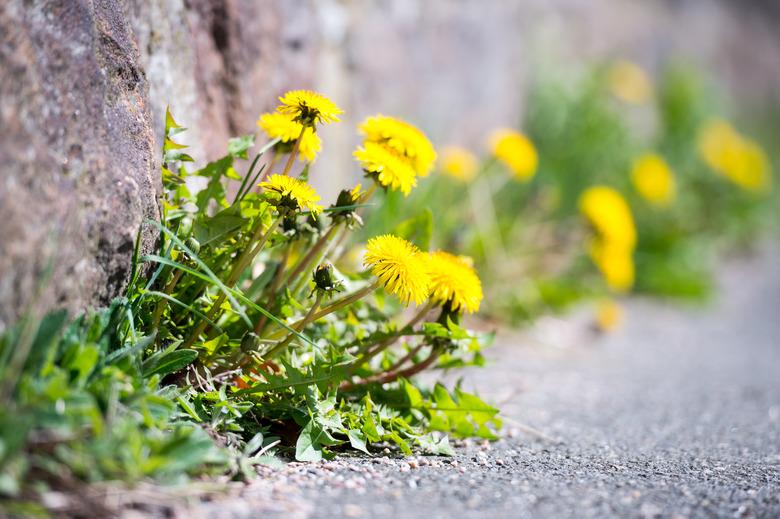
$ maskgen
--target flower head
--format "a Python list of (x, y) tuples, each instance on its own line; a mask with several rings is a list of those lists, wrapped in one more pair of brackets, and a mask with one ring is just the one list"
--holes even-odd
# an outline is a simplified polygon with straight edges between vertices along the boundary
[(614, 189), (606, 186), (594, 186), (584, 191), (579, 200), (580, 210), (593, 226), (599, 239), (614, 245), (618, 245), (627, 249), (633, 249), (636, 243), (636, 231), (632, 214), (629, 205), (620, 193)]
[(365, 142), (363, 146), (355, 150), (353, 154), (363, 169), (381, 185), (394, 190), (400, 190), (406, 197), (417, 183), (415, 171), (408, 161), (396, 151), (375, 142)]
[(437, 251), (428, 254), (428, 267), (431, 280), (430, 295), (431, 300), (435, 303), (443, 305), (449, 302), (452, 310), (457, 311), (463, 310), (470, 313), (478, 312), (483, 295), (481, 282), (474, 268), (463, 258), (441, 251)]
[(363, 200), (366, 194), (362, 189), (362, 184), (357, 184), (352, 190), (346, 189), (340, 191), (335, 204), (330, 207), (330, 217), (335, 221), (345, 221), (349, 227), (356, 225), (362, 225), (362, 220), (357, 211), (357, 207)]
[(382, 115), (378, 115), (368, 118), (358, 127), (364, 136), (364, 142), (380, 144), (388, 148), (409, 161), (415, 173), (420, 176), (428, 175), (437, 157), (435, 149), (424, 133), (412, 125), (396, 118)]
[(618, 302), (613, 299), (606, 299), (599, 302), (596, 311), (596, 323), (599, 329), (604, 332), (609, 332), (615, 330), (621, 323), (623, 316), (623, 309)]
[[(295, 141), (301, 133), (302, 124), (294, 120), (290, 115), (276, 112), (278, 113), (268, 113), (261, 115), (257, 122), (258, 126), (263, 130), (270, 139), (279, 139), (277, 146), (281, 146), (285, 152), (291, 151)], [(299, 160), (306, 161), (314, 161), (317, 153), (321, 150), (322, 144), (320, 138), (311, 127), (307, 127), (304, 131), (301, 138), (301, 142), (299, 146)]]
[(312, 187), (305, 182), (295, 178), (283, 175), (273, 174), (268, 177), (268, 180), (260, 183), (260, 187), (273, 196), (277, 206), (282, 206), (294, 211), (297, 210), (309, 210), (313, 216), (322, 211), (322, 207), (316, 203), (320, 198)]
[(638, 158), (634, 163), (631, 175), (631, 179), (635, 189), (642, 197), (651, 203), (660, 207), (669, 205), (674, 198), (676, 189), (674, 175), (665, 160), (659, 154), (649, 153)]
[(579, 203), (581, 211), (594, 227), (596, 235), (590, 240), (589, 251), (591, 258), (601, 272), (610, 288), (618, 292), (628, 291), (634, 283), (634, 273), (633, 253), (637, 238), (633, 217), (628, 204), (619, 192), (607, 186), (595, 186), (588, 189), (581, 195)]
[(746, 190), (757, 192), (767, 191), (771, 184), (770, 164), (764, 150), (754, 141), (739, 134), (728, 122), (721, 120), (713, 120), (706, 124), (699, 134), (698, 143), (699, 152), (705, 162), (715, 171)]
[(500, 129), (493, 132), (489, 140), (491, 150), (494, 156), (506, 165), (513, 173), (518, 180), (523, 181), (529, 180), (534, 176), (538, 163), (538, 154), (532, 142), (524, 135), (514, 130), (508, 129)]
[(442, 153), (441, 169), (445, 174), (464, 182), (469, 182), (476, 176), (478, 168), (478, 161), (474, 154), (464, 148), (452, 146), (444, 149)]
[(641, 67), (634, 63), (623, 60), (614, 64), (609, 70), (608, 81), (609, 87), (613, 95), (624, 102), (634, 104), (641, 104), (649, 100), (653, 92), (652, 84), (647, 74)]
[(613, 290), (617, 292), (626, 292), (631, 288), (634, 282), (635, 270), (633, 259), (633, 249), (628, 249), (617, 244), (598, 240), (593, 240), (589, 252), (592, 260), (601, 272), (608, 286)]
[(403, 304), (407, 305), (412, 301), (419, 304), (425, 301), (429, 293), (430, 279), (425, 255), (415, 246), (406, 240), (390, 234), (372, 238), (367, 242), (364, 263), (379, 280), (387, 291), (396, 295)]
[(276, 109), (280, 113), (289, 115), (296, 121), (306, 126), (313, 128), (317, 123), (326, 124), (339, 121), (338, 115), (344, 113), (336, 104), (321, 94), (307, 90), (294, 90), (286, 93), (279, 98), (281, 105)]

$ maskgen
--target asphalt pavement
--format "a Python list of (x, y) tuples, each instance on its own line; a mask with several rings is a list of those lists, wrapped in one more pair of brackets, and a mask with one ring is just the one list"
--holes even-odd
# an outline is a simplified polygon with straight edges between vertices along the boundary
[(191, 510), (193, 516), (338, 517), (402, 518), (601, 517), (780, 517), (780, 250), (775, 246), (754, 257), (729, 261), (723, 268), (717, 298), (705, 306), (687, 307), (637, 297), (625, 302), (625, 324), (613, 334), (599, 335), (590, 329), (591, 311), (584, 308), (564, 318), (546, 318), (530, 331), (500, 334), (496, 345), (488, 351), (489, 367), (466, 372), (463, 384), (500, 406), (506, 419), (506, 437), (495, 443), (465, 442), (453, 458), (417, 456), (409, 459), (385, 452), (372, 457), (345, 457), (319, 464), (293, 463), (266, 471), (261, 479), (242, 490), (240, 499), (223, 500)]

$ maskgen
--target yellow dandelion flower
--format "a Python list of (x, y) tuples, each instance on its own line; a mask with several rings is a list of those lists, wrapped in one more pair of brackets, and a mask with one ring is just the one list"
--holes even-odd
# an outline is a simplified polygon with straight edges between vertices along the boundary
[(277, 206), (282, 206), (292, 210), (308, 210), (315, 216), (322, 211), (322, 207), (316, 203), (321, 199), (312, 187), (304, 181), (288, 176), (276, 174), (271, 174), (267, 180), (259, 184), (266, 192), (273, 195), (277, 202)]
[(478, 312), (483, 296), (481, 282), (474, 268), (463, 258), (441, 251), (437, 251), (428, 254), (428, 267), (431, 280), (430, 297), (434, 303), (443, 305), (449, 302), (452, 310), (457, 311), (463, 310), (470, 313)]
[(362, 168), (381, 185), (392, 190), (400, 190), (406, 197), (417, 183), (415, 172), (409, 161), (399, 154), (383, 145), (372, 142), (366, 142), (363, 146), (354, 151), (353, 155), (359, 162)]
[(605, 186), (594, 186), (584, 191), (579, 200), (580, 210), (593, 226), (600, 240), (629, 250), (633, 249), (636, 243), (636, 229), (630, 208), (624, 197), (615, 189)]
[(756, 192), (765, 192), (769, 190), (771, 186), (771, 169), (769, 160), (763, 148), (751, 139), (744, 137), (742, 145), (736, 160), (727, 170), (727, 175), (730, 180), (745, 190)]
[(364, 263), (379, 280), (387, 291), (396, 295), (405, 306), (412, 301), (419, 305), (426, 300), (429, 294), (430, 280), (428, 272), (426, 257), (418, 248), (406, 240), (390, 234), (372, 238), (367, 242)]
[(634, 63), (627, 61), (619, 61), (610, 68), (608, 76), (608, 83), (610, 90), (615, 97), (627, 103), (636, 104), (641, 104), (647, 102), (651, 97), (653, 93), (653, 86), (647, 74), (641, 67)]
[(435, 149), (425, 134), (414, 126), (397, 118), (386, 116), (380, 114), (366, 119), (359, 127), (366, 143), (372, 142), (386, 146), (401, 156), (408, 159), (417, 175), (424, 176), (429, 174), (437, 157)]
[(365, 193), (365, 192), (362, 191), (362, 184), (358, 183), (353, 188), (349, 193), (353, 201), (353, 203), (358, 203), (361, 199)]
[(446, 147), (442, 152), (441, 171), (450, 176), (464, 182), (470, 182), (476, 176), (479, 165), (477, 157), (467, 149), (455, 146)]
[(675, 178), (670, 168), (666, 162), (659, 154), (649, 153), (638, 158), (634, 163), (631, 174), (631, 179), (635, 189), (641, 196), (649, 202), (660, 207), (668, 206), (674, 200), (676, 192)]
[(593, 261), (601, 272), (608, 286), (613, 290), (620, 293), (628, 291), (633, 286), (635, 274), (635, 269), (632, 254), (634, 249), (628, 249), (618, 244), (598, 240), (594, 240), (591, 244), (590, 251), (590, 255)]
[(771, 185), (771, 171), (768, 159), (762, 148), (752, 140), (739, 134), (728, 122), (717, 119), (707, 123), (700, 132), (697, 144), (701, 157), (710, 168), (744, 189), (757, 192), (767, 191)]
[(296, 121), (302, 124), (313, 128), (316, 123), (325, 124), (339, 121), (338, 115), (344, 113), (336, 104), (321, 94), (308, 90), (294, 90), (286, 93), (279, 98), (281, 105), (277, 108), (277, 112), (289, 115)]
[(532, 142), (523, 134), (511, 129), (500, 129), (493, 132), (489, 140), (490, 148), (493, 155), (507, 166), (519, 181), (529, 181), (534, 175), (538, 165), (538, 154)]
[[(291, 151), (295, 141), (301, 134), (302, 125), (293, 119), (289, 114), (275, 113), (268, 113), (261, 115), (257, 122), (258, 125), (270, 139), (280, 139), (280, 144), (285, 145), (290, 149), (284, 151)], [(321, 151), (322, 145), (320, 138), (310, 126), (304, 130), (299, 147), (299, 160), (304, 161), (314, 161), (318, 152)]]
[(726, 121), (719, 119), (713, 119), (706, 123), (699, 133), (697, 143), (699, 153), (706, 164), (718, 173), (725, 174), (725, 172), (738, 154), (742, 143), (742, 139), (738, 132)]
[(619, 303), (612, 299), (606, 299), (599, 302), (596, 311), (596, 324), (601, 331), (608, 332), (615, 330), (621, 323), (623, 319), (623, 309)]

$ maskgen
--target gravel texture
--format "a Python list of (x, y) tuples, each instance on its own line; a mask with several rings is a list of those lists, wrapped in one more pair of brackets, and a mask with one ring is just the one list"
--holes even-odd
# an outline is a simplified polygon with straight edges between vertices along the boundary
[(548, 319), (529, 332), (517, 335), (504, 334), (489, 352), (491, 367), (466, 373), (465, 384), (501, 406), (507, 419), (507, 437), (495, 443), (462, 442), (454, 458), (424, 457), (402, 458), (386, 451), (374, 457), (345, 457), (318, 464), (289, 463), (280, 468), (265, 468), (261, 480), (236, 490), (240, 498), (203, 503), (187, 510), (186, 517), (394, 517), (431, 519), (438, 517), (780, 517), (780, 268), (773, 250), (749, 260), (741, 259), (723, 270), (721, 296), (706, 308), (684, 308), (636, 299), (627, 302), (625, 326), (609, 336), (589, 331), (590, 314), (584, 311), (562, 320)]

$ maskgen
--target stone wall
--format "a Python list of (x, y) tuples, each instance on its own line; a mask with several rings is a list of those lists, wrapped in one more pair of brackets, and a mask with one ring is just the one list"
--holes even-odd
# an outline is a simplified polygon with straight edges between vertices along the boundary
[[(49, 2), (7, 1), (0, 8), (0, 247), (0, 329), (34, 304), (42, 309), (63, 305), (78, 309), (90, 303), (103, 304), (122, 290), (129, 272), (134, 242), (143, 218), (157, 218), (155, 146), (147, 103), (147, 84), (131, 25), (114, 1), (65, 0)], [(155, 239), (151, 232), (143, 236), (146, 249)]]
[[(178, 121), (191, 129), (182, 137), (204, 161), (223, 155), (227, 138), (254, 131), (256, 116), (274, 106), (276, 96), (288, 88), (318, 88), (346, 109), (344, 123), (323, 129), (326, 150), (314, 168), (313, 177), (327, 202), (357, 170), (349, 154), (357, 139), (353, 126), (367, 115), (378, 112), (403, 116), (423, 127), (437, 143), (477, 143), (494, 126), (516, 124), (523, 111), (524, 92), (535, 73), (548, 67), (569, 68), (607, 57), (627, 57), (655, 71), (668, 58), (683, 54), (711, 69), (740, 101), (757, 104), (780, 101), (780, 33), (775, 26), (780, 14), (771, 0), (730, 1), (700, 0), (76, 0), (40, 1), (6, 0), (0, 8), (0, 307), (0, 329), (37, 299), (42, 307), (64, 305), (76, 310), (103, 303), (121, 291), (128, 278), (133, 241), (143, 219), (157, 216), (158, 160), (165, 107), (169, 104)], [(142, 241), (147, 251), (155, 239), (151, 232)], [(48, 280), (41, 279), (49, 264), (54, 269)]]

